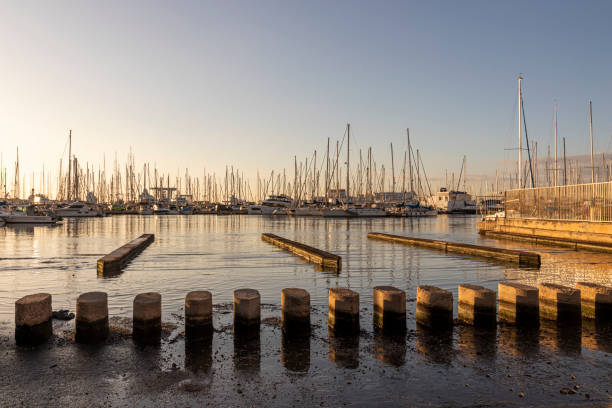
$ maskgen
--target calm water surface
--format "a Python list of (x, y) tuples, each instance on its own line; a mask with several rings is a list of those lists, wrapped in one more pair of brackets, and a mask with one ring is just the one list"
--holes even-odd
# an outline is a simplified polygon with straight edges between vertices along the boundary
[[(343, 219), (200, 215), (196, 216), (122, 216), (86, 219), (69, 219), (57, 226), (6, 226), (0, 228), (0, 321), (11, 323), (14, 317), (14, 301), (27, 294), (45, 291), (53, 295), (54, 309), (74, 309), (77, 296), (81, 293), (96, 290), (108, 292), (110, 315), (130, 317), (133, 297), (140, 292), (154, 291), (162, 293), (164, 318), (181, 311), (186, 293), (191, 290), (203, 289), (212, 291), (214, 303), (231, 302), (233, 289), (248, 287), (260, 290), (263, 303), (280, 305), (280, 290), (285, 287), (302, 287), (310, 292), (313, 305), (326, 305), (328, 287), (344, 286), (359, 292), (362, 304), (371, 303), (373, 286), (392, 285), (406, 290), (409, 298), (416, 297), (416, 287), (421, 284), (435, 285), (456, 292), (457, 284), (474, 283), (495, 289), (500, 280), (517, 280), (530, 283), (550, 281), (571, 285), (581, 280), (612, 284), (610, 269), (612, 256), (557, 248), (535, 247), (529, 244), (485, 239), (477, 234), (475, 217), (456, 217), (444, 216), (416, 219)], [(542, 254), (543, 265), (540, 269), (524, 268), (430, 250), (399, 245), (368, 239), (366, 234), (373, 231), (532, 250)], [(270, 232), (320, 248), (342, 256), (344, 269), (338, 274), (322, 271), (285, 251), (260, 240), (261, 232)], [(155, 233), (155, 242), (118, 275), (99, 278), (96, 272), (96, 259), (143, 233)]]

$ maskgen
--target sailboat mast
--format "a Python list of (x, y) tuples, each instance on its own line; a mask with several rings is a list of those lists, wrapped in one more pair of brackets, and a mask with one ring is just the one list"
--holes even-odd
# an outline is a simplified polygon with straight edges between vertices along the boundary
[(592, 114), (592, 101), (589, 101), (589, 112), (590, 134), (590, 143), (591, 163), (591, 167), (592, 183), (594, 183), (594, 166), (593, 145), (593, 135)]
[(521, 116), (522, 108), (521, 82), (523, 78), (519, 74), (518, 79), (518, 140), (518, 160), (517, 167), (518, 173), (519, 189), (523, 187), (522, 166), (522, 118)]
[(408, 150), (409, 171), (410, 175), (410, 189), (411, 195), (414, 191), (413, 180), (413, 172), (412, 163), (411, 156), (412, 158), (411, 149), (411, 145), (410, 141), (409, 128), (407, 128), (406, 131), (407, 132)]
[(392, 192), (395, 193), (395, 178), (394, 165), (394, 161), (393, 146), (391, 142), (390, 144), (391, 155), (392, 173)]
[(350, 172), (350, 161), (349, 163), (350, 155), (350, 149), (349, 151), (350, 143), (350, 123), (347, 123), (347, 170), (346, 189), (346, 193), (347, 205), (349, 200), (349, 196)]
[(555, 149), (554, 178), (554, 182), (555, 188), (558, 184), (558, 162), (557, 131), (557, 104), (555, 104), (554, 107), (554, 123)]
[(69, 166), (68, 173), (67, 194), (67, 200), (70, 201), (71, 197), (71, 177), (72, 161), (71, 156), (72, 158), (71, 151), (71, 130), (69, 130), (69, 153), (68, 162)]

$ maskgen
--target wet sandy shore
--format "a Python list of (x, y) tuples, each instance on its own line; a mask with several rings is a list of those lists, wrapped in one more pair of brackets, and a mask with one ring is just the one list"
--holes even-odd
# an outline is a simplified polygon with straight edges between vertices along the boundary
[(164, 325), (164, 335), (160, 346), (137, 346), (132, 343), (129, 319), (111, 318), (112, 334), (105, 344), (98, 346), (76, 345), (71, 338), (74, 322), (54, 321), (54, 338), (47, 344), (32, 349), (16, 347), (13, 338), (13, 327), (8, 323), (0, 323), (0, 406), (179, 406), (389, 406), (609, 406), (612, 402), (612, 335), (602, 328), (587, 324), (573, 330), (544, 326), (534, 331), (522, 331), (503, 325), (492, 331), (477, 330), (457, 325), (450, 334), (440, 335), (416, 327), (413, 314), (409, 314), (407, 335), (401, 338), (377, 336), (372, 330), (372, 310), (362, 308), (360, 336), (342, 340), (329, 336), (326, 324), (326, 309), (319, 307), (312, 309), (312, 337), (290, 340), (283, 337), (279, 324), (280, 311), (277, 306), (264, 305), (260, 336), (243, 343), (236, 343), (231, 328), (231, 304), (215, 305), (215, 332), (211, 342), (191, 343), (185, 341), (181, 316), (177, 314)]

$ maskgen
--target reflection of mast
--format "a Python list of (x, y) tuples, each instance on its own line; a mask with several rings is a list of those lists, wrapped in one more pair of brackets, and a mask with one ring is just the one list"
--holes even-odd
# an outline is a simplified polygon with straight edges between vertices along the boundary
[(72, 162), (71, 147), (71, 130), (69, 130), (69, 153), (68, 162), (69, 166), (68, 173), (67, 194), (67, 200), (71, 200), (71, 173), (72, 165), (71, 160)]

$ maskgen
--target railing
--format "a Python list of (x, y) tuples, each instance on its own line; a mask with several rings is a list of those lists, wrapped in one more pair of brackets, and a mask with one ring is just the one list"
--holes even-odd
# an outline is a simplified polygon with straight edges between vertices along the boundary
[(596, 183), (525, 189), (510, 190), (506, 191), (504, 201), (506, 218), (540, 219), (555, 220), (569, 220), (595, 222), (612, 222), (612, 182)]

